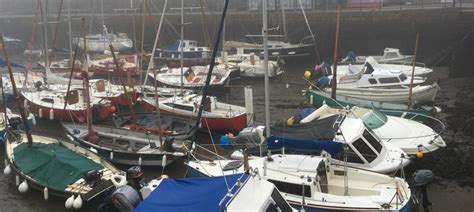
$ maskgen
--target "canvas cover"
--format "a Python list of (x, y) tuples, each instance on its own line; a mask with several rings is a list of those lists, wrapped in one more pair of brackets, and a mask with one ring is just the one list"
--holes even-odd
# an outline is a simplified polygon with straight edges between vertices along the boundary
[(78, 154), (67, 148), (57, 143), (48, 144), (40, 143), (33, 143), (33, 147), (28, 147), (27, 143), (23, 143), (14, 148), (15, 163), (23, 173), (34, 179), (39, 183), (44, 186), (58, 190), (64, 190), (68, 185), (73, 183), (83, 177), (84, 173), (90, 170), (99, 170), (104, 169), (102, 165), (96, 163), (90, 159)]
[[(135, 208), (134, 212), (165, 211), (171, 211), (176, 212), (183, 211), (201, 211), (205, 212), (216, 211), (224, 211), (225, 208), (219, 206), (219, 202), (225, 198), (223, 202), (225, 205), (229, 200), (226, 196), (227, 192), (226, 179), (229, 186), (232, 187), (239, 179), (243, 183), (249, 176), (245, 174), (234, 174), (236, 175), (231, 175), (215, 177), (202, 177), (178, 179), (164, 179), (156, 189), (141, 203)], [(234, 195), (237, 191), (238, 186), (235, 186), (231, 191)]]

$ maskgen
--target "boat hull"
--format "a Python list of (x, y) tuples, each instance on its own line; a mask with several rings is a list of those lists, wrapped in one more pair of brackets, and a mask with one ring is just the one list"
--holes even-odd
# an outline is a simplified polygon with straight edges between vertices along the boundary
[[(247, 121), (246, 114), (242, 114), (237, 116), (227, 118), (219, 117), (210, 117), (203, 113), (200, 125), (201, 125), (201, 129), (205, 130), (209, 130), (214, 132), (237, 132), (246, 127), (247, 125)], [(193, 118), (197, 118), (197, 113), (185, 112), (185, 113), (178, 110), (171, 110), (163, 108), (160, 108), (160, 113), (165, 114), (169, 114), (183, 116)], [(152, 104), (151, 104), (146, 101), (142, 101), (142, 105), (144, 110), (150, 112), (156, 111), (156, 107)]]

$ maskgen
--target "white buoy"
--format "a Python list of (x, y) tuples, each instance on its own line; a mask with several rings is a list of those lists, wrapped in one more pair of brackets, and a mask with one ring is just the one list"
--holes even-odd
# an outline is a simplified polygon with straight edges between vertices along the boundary
[(110, 160), (114, 160), (113, 159), (114, 154), (112, 150), (110, 153)]
[(245, 102), (245, 106), (247, 117), (247, 123), (250, 125), (252, 125), (254, 120), (254, 116), (253, 101), (253, 91), (252, 86), (245, 86), (244, 90)]
[(162, 167), (165, 167), (167, 163), (167, 155), (165, 155), (167, 154), (163, 155), (162, 160)]
[(15, 178), (15, 184), (17, 187), (20, 183), (20, 179), (19, 175), (16, 175)]
[(11, 174), (11, 169), (10, 165), (7, 165), (4, 169), (4, 174), (7, 175)]
[(80, 209), (82, 207), (83, 203), (83, 201), (80, 195), (78, 195), (78, 196), (75, 200), (74, 198), (73, 207), (75, 209)]
[(267, 174), (267, 161), (265, 158), (263, 165), (263, 176), (266, 176)]
[(90, 151), (96, 154), (98, 154), (98, 153), (97, 149), (96, 149), (92, 147), (88, 148), (90, 149)]
[(42, 108), (39, 108), (38, 112), (39, 118), (42, 118), (43, 117)]
[(52, 109), (51, 108), (49, 112), (50, 118), (49, 116), (50, 120), (54, 120), (54, 110)]
[(18, 189), (20, 193), (24, 193), (28, 191), (28, 187), (29, 188), (26, 180), (24, 180), (18, 187)]
[(72, 208), (73, 206), (74, 199), (74, 195), (70, 195), (72, 196), (68, 198), (65, 202), (65, 208), (68, 209)]
[(49, 194), (48, 189), (46, 186), (44, 189), (44, 199), (47, 200), (49, 199)]
[(138, 165), (141, 166), (142, 164), (142, 159), (141, 154), (138, 160)]
[(26, 99), (24, 101), (24, 108), (27, 108), (28, 103)]
[(37, 122), (36, 123), (36, 119), (34, 115), (32, 114), (30, 114), (29, 117), (30, 120), (31, 118), (32, 122), (32, 127), (35, 127)]

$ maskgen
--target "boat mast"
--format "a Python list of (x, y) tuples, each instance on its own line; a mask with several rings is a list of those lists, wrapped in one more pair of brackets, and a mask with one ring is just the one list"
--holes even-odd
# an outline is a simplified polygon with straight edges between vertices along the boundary
[(67, 8), (68, 26), (69, 38), (69, 42), (70, 60), (71, 66), (74, 67), (73, 60), (73, 53), (72, 36), (72, 31), (71, 20), (70, 9), (71, 11), (70, 4), (70, 0), (67, 0)]
[(96, 137), (92, 128), (92, 115), (90, 105), (90, 97), (89, 80), (87, 52), (86, 34), (85, 27), (85, 18), (82, 18), (83, 43), (84, 47), (83, 50), (84, 54), (84, 58), (85, 64), (84, 62), (83, 68), (86, 70), (82, 70), (82, 75), (84, 79), (84, 97), (86, 101), (86, 109), (88, 132), (88, 137), (89, 141), (94, 142), (96, 142), (97, 137)]
[[(140, 57), (140, 64), (139, 62), (140, 70), (140, 81), (143, 80), (143, 73), (142, 71), (143, 67), (142, 63), (144, 54), (144, 42), (145, 24), (145, 7), (147, 3), (147, 1), (146, 0), (142, 0), (142, 9), (141, 7), (142, 15), (142, 22), (141, 39)], [(152, 56), (151, 58), (153, 58), (153, 53)]]
[(417, 50), (419, 37), (419, 33), (417, 33), (416, 38), (414, 54), (413, 59), (412, 71), (410, 83), (409, 92), (408, 109), (410, 109), (412, 101), (412, 90), (413, 86), (414, 76), (416, 61)]
[(184, 75), (183, 70), (184, 60), (183, 56), (184, 48), (184, 0), (181, 0), (181, 25), (180, 40), (181, 38), (180, 45), (180, 56), (181, 74), (181, 93), (183, 92), (183, 88), (184, 84), (183, 79)]
[(284, 36), (285, 42), (288, 41), (288, 37), (286, 36), (288, 36), (286, 23), (286, 14), (285, 9), (282, 3), (282, 0), (280, 0), (280, 6), (282, 14), (283, 26)]
[[(151, 69), (154, 68), (154, 56), (155, 54), (158, 41), (161, 30), (162, 24), (164, 19), (165, 11), (166, 13), (167, 4), (168, 0), (165, 0), (163, 8), (160, 19), (160, 21), (155, 38), (152, 50), (152, 53), (149, 62), (143, 85), (146, 85), (146, 83), (148, 79), (148, 75)], [(156, 78), (155, 79), (156, 81)], [(157, 106), (158, 108), (158, 105)]]
[(103, 40), (107, 42), (103, 42), (103, 46), (104, 52), (107, 48), (107, 44), (111, 43), (110, 42), (108, 36), (107, 36), (108, 34), (106, 26), (105, 27), (104, 15), (103, 0), (101, 0), (101, 14), (102, 26), (105, 40)]
[(336, 99), (337, 79), (337, 57), (338, 53), (339, 37), (340, 16), (341, 12), (341, 7), (339, 3), (338, 2), (337, 9), (337, 21), (336, 26), (335, 45), (333, 59), (333, 65), (334, 69), (333, 72), (333, 76), (331, 84), (332, 87), (331, 92), (331, 97), (332, 99)]
[[(25, 127), (25, 131), (27, 135), (28, 142), (28, 146), (32, 147), (32, 137), (31, 132), (29, 127), (29, 123), (26, 116), (25, 111), (24, 105), (22, 103), (18, 94), (15, 81), (13, 74), (6, 47), (4, 43), (4, 41), (3, 34), (0, 34), (0, 38), (1, 44), (0, 46), (3, 50), (3, 54), (5, 58), (5, 61), (7, 65), (10, 78), (12, 86), (13, 93), (20, 111), (20, 113), (23, 123)], [(2, 90), (3, 88), (3, 81), (2, 83)]]
[(268, 39), (267, 18), (267, 0), (263, 0), (262, 3), (263, 24), (262, 31), (263, 40), (264, 52), (264, 83), (265, 97), (264, 95), (265, 101), (265, 122), (266, 138), (267, 138), (271, 135), (270, 128), (270, 113), (269, 92), (269, 83), (268, 62)]
[(48, 40), (48, 31), (47, 33), (48, 27), (48, 21), (47, 17), (48, 5), (48, 0), (45, 0), (45, 4), (43, 6), (43, 15), (42, 13), (43, 19), (43, 51), (44, 61), (46, 72), (47, 74), (49, 71), (49, 67)]
[(194, 127), (195, 130), (192, 138), (192, 142), (194, 143), (197, 137), (197, 132), (200, 124), (205, 100), (206, 100), (208, 88), (210, 83), (211, 78), (214, 67), (214, 63), (217, 53), (219, 49), (219, 43), (221, 35), (223, 30), (224, 20), (226, 16), (229, 0), (225, 0), (225, 2), (217, 34), (214, 38), (214, 43), (209, 71), (206, 78), (205, 85), (203, 88), (203, 92), (199, 107), (198, 113), (197, 116), (197, 120)]

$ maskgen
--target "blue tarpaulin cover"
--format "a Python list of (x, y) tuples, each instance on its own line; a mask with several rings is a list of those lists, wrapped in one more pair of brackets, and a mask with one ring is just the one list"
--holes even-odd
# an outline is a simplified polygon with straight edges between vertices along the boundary
[[(239, 180), (243, 183), (249, 176), (245, 174), (234, 174), (236, 175), (231, 175), (215, 177), (202, 177), (178, 179), (164, 179), (156, 189), (141, 203), (135, 208), (134, 212), (165, 211), (201, 211), (205, 212), (218, 211), (222, 211), (226, 208), (219, 206), (219, 202), (226, 197), (227, 191), (227, 187), (224, 178), (225, 177), (230, 188)], [(230, 191), (234, 194), (238, 191), (238, 186), (236, 186)]]

